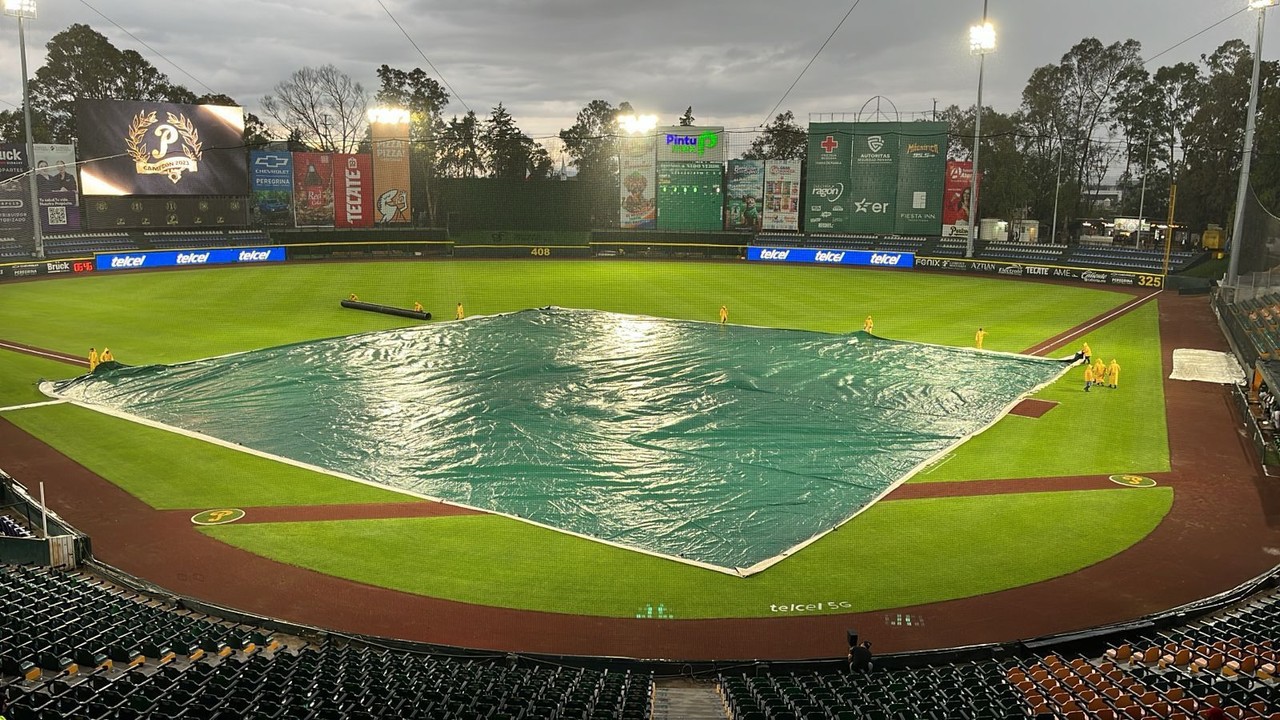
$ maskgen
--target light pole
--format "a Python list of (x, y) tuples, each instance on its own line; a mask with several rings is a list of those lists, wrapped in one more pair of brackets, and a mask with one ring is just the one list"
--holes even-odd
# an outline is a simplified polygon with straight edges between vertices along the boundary
[(1243, 238), (1244, 212), (1247, 196), (1255, 127), (1260, 65), (1266, 12), (1267, 8), (1275, 4), (1278, 0), (1249, 0), (1249, 8), (1258, 10), (1257, 30), (1253, 56), (1253, 65), (1250, 92), (1242, 152), (1242, 163), (1236, 202), (1236, 208), (1231, 237), (1231, 246), (1226, 285), (1235, 288), (1238, 280), (1239, 260)]
[(37, 15), (36, 0), (4, 0), (3, 11), (5, 15), (16, 17), (18, 21), (22, 81), (26, 152), (29, 167), (28, 178), (30, 209), (33, 225), (33, 240), (35, 256), (39, 259), (44, 259), (44, 252), (38, 194), (35, 172), (34, 147), (32, 131), (31, 112), (25, 44), (24, 19), (35, 19)]
[(1137, 238), (1135, 244), (1135, 250), (1141, 248), (1142, 242), (1142, 230), (1145, 207), (1145, 196), (1149, 163), (1149, 157), (1151, 136), (1151, 132), (1149, 131), (1146, 143), (1143, 168), (1143, 176), (1141, 188), (1139, 215), (1137, 229)]
[(983, 81), (986, 54), (994, 52), (996, 45), (996, 35), (994, 27), (987, 20), (987, 0), (984, 0), (982, 24), (969, 27), (970, 52), (979, 56), (979, 70), (973, 156), (973, 162), (970, 191), (969, 218), (970, 225), (966, 248), (966, 258), (973, 258), (979, 224), (977, 215), (977, 201), (980, 171), (979, 166)]
[(1059, 142), (1057, 172), (1056, 176), (1053, 215), (1050, 245), (1056, 245), (1056, 238), (1061, 180), (1063, 149), (1062, 139), (1059, 137)]

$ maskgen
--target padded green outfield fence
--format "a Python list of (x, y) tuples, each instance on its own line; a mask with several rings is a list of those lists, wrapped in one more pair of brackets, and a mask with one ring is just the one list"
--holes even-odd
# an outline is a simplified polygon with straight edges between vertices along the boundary
[(214, 439), (349, 478), (504, 515), (595, 540), (743, 576), (766, 568), (861, 512), (924, 465), (995, 422), (1026, 394), (1061, 376), (1069, 365), (1055, 360), (886, 340), (861, 333), (842, 335), (669, 320), (604, 312), (551, 308), (315, 341), (174, 365), (119, 368), (41, 387), (48, 393), (99, 409)]

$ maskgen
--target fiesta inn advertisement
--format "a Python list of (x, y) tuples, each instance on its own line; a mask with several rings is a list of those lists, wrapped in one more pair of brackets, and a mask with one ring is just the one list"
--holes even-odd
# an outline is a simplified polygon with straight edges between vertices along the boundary
[(81, 194), (89, 196), (154, 195), (246, 195), (248, 186), (248, 170), (243, 140), (244, 116), (242, 108), (233, 106), (193, 105), (139, 101), (78, 100), (76, 104), (77, 128), (82, 159), (81, 174)]

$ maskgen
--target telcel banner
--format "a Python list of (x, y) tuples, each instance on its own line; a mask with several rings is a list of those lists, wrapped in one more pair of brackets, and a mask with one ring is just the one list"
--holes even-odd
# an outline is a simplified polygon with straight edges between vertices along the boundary
[(167, 267), (270, 262), (283, 262), (286, 258), (285, 247), (233, 248), (198, 250), (99, 254), (95, 256), (96, 269), (102, 271)]
[(751, 246), (747, 250), (747, 260), (772, 262), (828, 264), (854, 266), (865, 266), (907, 268), (914, 267), (914, 254), (906, 252), (888, 252), (801, 248), (780, 248)]

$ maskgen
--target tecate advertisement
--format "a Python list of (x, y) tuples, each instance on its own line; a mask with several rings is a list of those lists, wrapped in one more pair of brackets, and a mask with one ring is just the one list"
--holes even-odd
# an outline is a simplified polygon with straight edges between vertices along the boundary
[(126, 253), (99, 254), (95, 256), (95, 268), (100, 271), (144, 269), (152, 268), (271, 262), (282, 262), (286, 259), (285, 248), (277, 246), (273, 247), (213, 249), (207, 250), (142, 252)]
[(803, 263), (896, 268), (914, 268), (914, 253), (841, 250), (806, 248), (782, 248), (753, 246), (747, 249), (747, 260), (754, 261), (789, 263)]

